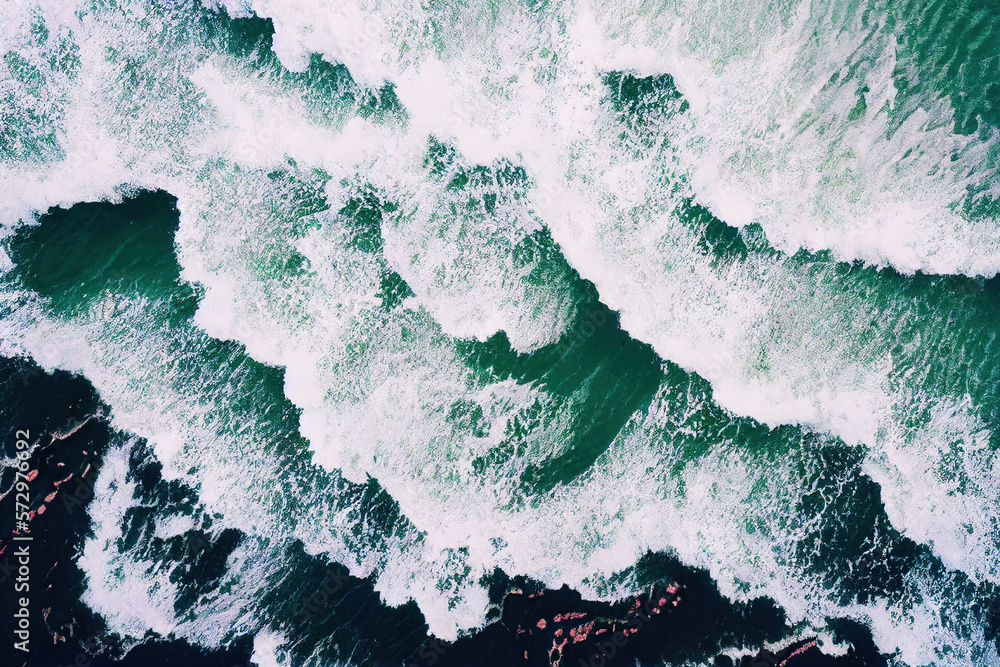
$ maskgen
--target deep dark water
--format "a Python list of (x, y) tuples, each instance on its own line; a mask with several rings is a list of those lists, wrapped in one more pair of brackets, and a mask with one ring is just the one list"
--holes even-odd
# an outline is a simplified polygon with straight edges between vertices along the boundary
[[(667, 554), (649, 554), (636, 566), (662, 583), (636, 598), (612, 604), (588, 601), (571, 589), (545, 590), (537, 583), (495, 572), (490, 589), (497, 604), (496, 620), (478, 632), (450, 644), (428, 636), (426, 626), (414, 603), (391, 609), (381, 603), (371, 581), (350, 576), (345, 568), (291, 548), (290, 559), (296, 577), (278, 576), (276, 586), (261, 604), (271, 619), (286, 632), (300, 659), (335, 637), (342, 651), (362, 658), (360, 664), (422, 666), (550, 665), (553, 644), (570, 635), (570, 630), (593, 623), (588, 638), (563, 649), (560, 665), (612, 665), (697, 663), (729, 666), (733, 662), (719, 652), (729, 646), (760, 647), (766, 642), (797, 646), (782, 611), (766, 598), (733, 604), (721, 596), (706, 572), (686, 567)], [(30, 468), (39, 471), (31, 483), (31, 508), (36, 512), (43, 503), (46, 509), (31, 520), (31, 651), (26, 657), (9, 650), (13, 629), (10, 624), (14, 611), (13, 580), (6, 579), (0, 602), (6, 664), (36, 667), (124, 665), (135, 666), (243, 667), (251, 664), (252, 636), (237, 637), (223, 649), (207, 650), (176, 639), (152, 636), (127, 652), (121, 638), (107, 632), (104, 622), (79, 600), (86, 584), (74, 561), (90, 529), (87, 508), (93, 494), (92, 487), (106, 450), (129, 437), (108, 426), (105, 408), (86, 379), (63, 372), (47, 373), (26, 360), (0, 358), (4, 454), (13, 455), (16, 429), (29, 429), (33, 445)], [(885, 665), (865, 628), (848, 620), (833, 620), (830, 625), (854, 647), (847, 656), (829, 657), (813, 647), (789, 660), (785, 665)], [(193, 576), (205, 579), (198, 588), (209, 587), (239, 535), (226, 530), (214, 538), (189, 534), (186, 546)], [(11, 469), (3, 474), (0, 516), (5, 549), (0, 566), (10, 549), (14, 513)], [(132, 458), (143, 487), (162, 485), (155, 464)], [(746, 654), (739, 665), (779, 665), (785, 654)], [(670, 599), (661, 613), (644, 615), (649, 619), (636, 623), (635, 603), (656, 607), (661, 595)], [(607, 642), (616, 630), (639, 627), (610, 657)], [(662, 592), (677, 583), (676, 596)], [(73, 432), (60, 440), (52, 435)]]

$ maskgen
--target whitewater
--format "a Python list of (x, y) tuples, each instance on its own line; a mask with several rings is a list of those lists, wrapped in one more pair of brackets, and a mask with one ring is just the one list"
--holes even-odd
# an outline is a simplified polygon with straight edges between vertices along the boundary
[[(385, 604), (417, 603), (433, 634), (450, 640), (483, 626), (491, 609), (484, 577), (496, 568), (612, 601), (642, 588), (633, 566), (648, 551), (672, 552), (685, 564), (705, 568), (729, 599), (769, 596), (806, 632), (826, 633), (827, 617), (855, 618), (869, 627), (879, 648), (909, 665), (1000, 665), (974, 609), (1000, 594), (1000, 409), (996, 273), (1000, 272), (996, 9), (972, 3), (546, 2), (457, 3), (268, 1), (182, 2), (5, 0), (0, 35), (0, 353), (86, 376), (110, 408), (113, 426), (136, 437), (108, 456), (95, 489), (91, 535), (78, 561), (88, 577), (84, 601), (119, 633), (137, 642), (150, 630), (214, 647), (246, 632), (278, 663), (293, 648), (261, 604), (292, 543), (373, 581)], [(219, 591), (191, 599), (170, 576), (169, 556), (118, 538), (139, 507), (149, 511), (146, 534), (164, 539), (192, 530), (238, 530), (247, 537), (229, 556)], [(129, 203), (150, 193), (177, 218), (160, 220), (142, 243), (87, 250), (59, 239), (76, 228), (47, 228), (46, 212), (85, 202)], [(174, 505), (147, 498), (132, 468), (153, 462), (197, 499)], [(33, 270), (43, 238), (89, 276), (86, 280)], [(151, 250), (108, 279), (107, 268), (148, 241)], [(882, 578), (858, 571), (884, 562), (899, 570)], [(307, 659), (324, 665), (323, 646)]]

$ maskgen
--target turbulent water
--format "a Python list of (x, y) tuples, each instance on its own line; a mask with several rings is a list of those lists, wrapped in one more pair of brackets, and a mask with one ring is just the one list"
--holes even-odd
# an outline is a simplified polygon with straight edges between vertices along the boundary
[[(268, 593), (293, 573), (293, 546), (371, 580), (385, 604), (416, 603), (434, 634), (447, 640), (484, 626), (490, 613), (487, 577), (496, 569), (612, 601), (648, 585), (634, 565), (647, 551), (666, 552), (708, 573), (733, 601), (770, 596), (805, 633), (825, 635), (829, 618), (852, 618), (869, 627), (879, 650), (907, 665), (1000, 665), (981, 612), (1000, 592), (1000, 183), (1000, 8), (984, 0), (825, 2), (546, 2), (272, 1), (6, 0), (0, 7), (0, 353), (86, 376), (109, 407), (113, 426), (135, 437), (107, 455), (91, 503), (92, 532), (77, 561), (87, 577), (83, 600), (119, 634), (138, 642), (151, 630), (212, 648), (248, 632), (267, 660), (351, 661), (350, 651), (292, 643), (267, 607)], [(210, 591), (191, 586), (171, 574), (180, 557), (170, 541), (193, 530), (239, 535)], [(173, 487), (169, 498), (157, 497), (141, 473), (154, 465)]]

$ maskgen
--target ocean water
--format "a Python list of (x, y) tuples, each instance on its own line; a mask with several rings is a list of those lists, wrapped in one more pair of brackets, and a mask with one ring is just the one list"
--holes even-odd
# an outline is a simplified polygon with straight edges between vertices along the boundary
[[(1000, 109), (1000, 6), (985, 2), (426, 2), (6, 0), (0, 17), (0, 355), (83, 377), (92, 386), (112, 431), (87, 504), (89, 526), (72, 560), (82, 573), (79, 600), (127, 650), (159, 637), (214, 651), (249, 639), (258, 665), (401, 664), (429, 634), (448, 642), (473, 637), (498, 618), (497, 581), (528, 581), (610, 604), (647, 591), (661, 576), (645, 565), (659, 553), (706, 574), (728, 605), (770, 599), (795, 637), (816, 637), (828, 655), (848, 654), (843, 623), (862, 628), (894, 665), (1000, 665), (994, 604), (1000, 594)], [(301, 621), (293, 600), (349, 573), (349, 592), (332, 615)], [(16, 464), (12, 436), (3, 442), (5, 486)], [(756, 652), (732, 637), (719, 653)]]

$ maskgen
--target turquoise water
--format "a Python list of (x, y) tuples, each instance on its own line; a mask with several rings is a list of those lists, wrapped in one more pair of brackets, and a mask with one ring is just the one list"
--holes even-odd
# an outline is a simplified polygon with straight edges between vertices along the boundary
[[(489, 579), (496, 570), (611, 601), (643, 589), (653, 577), (637, 564), (651, 550), (707, 570), (723, 594), (735, 602), (770, 596), (795, 626), (836, 652), (831, 619), (850, 618), (869, 628), (879, 649), (905, 665), (1000, 665), (983, 611), (1000, 592), (1000, 432), (998, 428), (997, 151), (996, 8), (969, 3), (585, 4), (288, 5), (101, 2), (59, 6), (26, 2), (5, 5), (0, 124), (2, 267), (0, 352), (84, 375), (109, 407), (114, 427), (137, 438), (108, 455), (91, 508), (93, 532), (78, 560), (88, 579), (83, 600), (121, 636), (140, 642), (149, 630), (211, 647), (255, 634), (257, 654), (285, 663), (382, 660), (377, 645), (351, 656), (356, 627), (306, 641), (289, 626), (278, 592), (304, 585), (275, 573), (332, 561), (370, 582), (388, 606), (416, 605), (433, 634), (449, 639), (477, 630), (492, 616)], [(219, 555), (187, 580), (184, 535), (213, 535)]]

